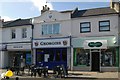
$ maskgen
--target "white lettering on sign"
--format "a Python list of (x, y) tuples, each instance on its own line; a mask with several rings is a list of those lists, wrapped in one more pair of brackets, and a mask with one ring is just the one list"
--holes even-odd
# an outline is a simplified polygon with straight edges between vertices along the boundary
[(40, 45), (60, 45), (62, 43), (60, 42), (40, 42)]

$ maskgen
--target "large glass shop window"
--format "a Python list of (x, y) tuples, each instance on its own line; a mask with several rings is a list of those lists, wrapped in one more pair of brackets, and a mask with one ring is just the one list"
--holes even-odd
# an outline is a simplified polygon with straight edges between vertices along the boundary
[(107, 49), (102, 49), (101, 52), (101, 66), (106, 67), (110, 67), (119, 65), (118, 64), (118, 49), (116, 48), (111, 48)]
[(91, 51), (82, 49), (78, 48), (75, 48), (74, 51), (74, 66), (90, 66), (90, 52)]

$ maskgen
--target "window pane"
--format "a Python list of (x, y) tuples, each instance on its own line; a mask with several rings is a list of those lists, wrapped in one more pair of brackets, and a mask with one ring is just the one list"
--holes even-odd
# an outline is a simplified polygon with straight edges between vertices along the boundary
[(81, 31), (84, 32), (89, 32), (90, 30), (90, 28), (82, 28)]
[(42, 54), (38, 53), (37, 56), (37, 60), (38, 64), (39, 62), (43, 62), (44, 60), (44, 54)]
[(52, 25), (50, 24), (46, 27), (48, 27), (48, 34), (52, 34)]
[(53, 34), (59, 34), (59, 29), (60, 25), (58, 24), (53, 24)]
[(67, 61), (67, 51), (68, 50), (64, 49), (62, 51), (62, 59), (63, 61)]
[(50, 51), (49, 55), (50, 53), (49, 61), (54, 61), (55, 59), (54, 51), (52, 49), (48, 51)]
[(107, 30), (109, 30), (109, 26), (105, 26), (107, 27), (100, 27), (101, 32), (102, 31)]
[(13, 29), (11, 30), (12, 38), (12, 39), (16, 38), (16, 33), (15, 29)]
[(28, 29), (24, 28), (22, 30), (22, 38), (26, 38), (27, 36), (27, 30)]
[(79, 65), (90, 66), (90, 54), (89, 50), (85, 50), (83, 49), (77, 48), (75, 53), (76, 55), (76, 65)]
[(100, 22), (100, 26), (108, 26), (109, 25), (109, 21), (104, 21), (106, 22)]
[(116, 66), (116, 49), (115, 48), (111, 48), (106, 50), (102, 49), (101, 54), (101, 66), (105, 67), (110, 66), (108, 67), (112, 66)]
[(81, 23), (81, 27), (83, 28), (84, 27), (90, 27), (90, 24), (88, 23)]
[(60, 61), (60, 50), (56, 50), (56, 61)]
[(42, 25), (42, 35), (43, 35), (47, 34), (47, 25)]

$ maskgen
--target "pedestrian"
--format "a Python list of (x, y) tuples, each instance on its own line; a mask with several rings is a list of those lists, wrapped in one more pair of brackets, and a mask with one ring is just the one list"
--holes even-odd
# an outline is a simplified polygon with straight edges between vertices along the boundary
[(17, 66), (17, 59), (15, 55), (13, 58), (13, 67)]
[(23, 75), (24, 72), (25, 64), (25, 60), (22, 55), (21, 57), (20, 61), (21, 59), (20, 65), (20, 67)]

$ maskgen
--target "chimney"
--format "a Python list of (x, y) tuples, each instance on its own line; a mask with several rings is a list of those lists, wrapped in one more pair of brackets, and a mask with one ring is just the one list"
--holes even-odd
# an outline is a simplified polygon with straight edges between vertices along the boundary
[(41, 14), (43, 14), (45, 12), (50, 10), (49, 6), (48, 8), (47, 5), (43, 6), (43, 9), (41, 10)]
[(111, 0), (110, 5), (111, 9), (113, 9), (117, 11), (115, 12), (120, 12), (120, 4), (119, 0)]

